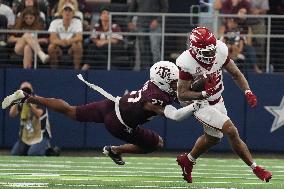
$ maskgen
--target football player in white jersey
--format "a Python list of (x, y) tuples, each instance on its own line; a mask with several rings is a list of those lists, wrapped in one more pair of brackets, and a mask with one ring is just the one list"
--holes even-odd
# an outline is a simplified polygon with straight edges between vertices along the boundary
[[(238, 130), (227, 115), (227, 111), (222, 96), (222, 91), (224, 90), (222, 69), (225, 69), (232, 77), (235, 82), (244, 93), (248, 102), (251, 107), (255, 107), (257, 104), (257, 98), (250, 89), (249, 85), (246, 79), (232, 60), (228, 56), (228, 48), (224, 43), (216, 39), (212, 32), (210, 32), (206, 27), (200, 27), (193, 29), (189, 37), (189, 49), (185, 51), (177, 58), (176, 63), (180, 70), (179, 74), (178, 89), (178, 97), (180, 101), (189, 101), (199, 99), (208, 99), (209, 105), (195, 112), (194, 114), (197, 120), (203, 124), (204, 134), (198, 138), (190, 153), (185, 153), (177, 157), (177, 161), (182, 169), (184, 178), (188, 183), (192, 182), (191, 172), (197, 158), (202, 154), (218, 143), (219, 143), (224, 134), (227, 136), (233, 150), (248, 166), (250, 166), (256, 176), (260, 179), (267, 182), (272, 178), (272, 173), (259, 166), (254, 162), (246, 144), (242, 140), (239, 135)], [(199, 75), (206, 75), (207, 79), (205, 83), (205, 89), (201, 92), (197, 92), (190, 90), (190, 86), (195, 77)]]

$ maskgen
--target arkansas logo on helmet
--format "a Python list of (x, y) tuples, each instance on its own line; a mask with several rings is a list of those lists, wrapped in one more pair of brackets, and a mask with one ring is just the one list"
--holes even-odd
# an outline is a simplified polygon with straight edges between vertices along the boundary
[(216, 41), (217, 41), (213, 33), (205, 27), (198, 27), (194, 29), (193, 29), (189, 37), (189, 47), (194, 58), (198, 60), (199, 63), (203, 63), (208, 66), (209, 65), (213, 64), (214, 61), (216, 57)]

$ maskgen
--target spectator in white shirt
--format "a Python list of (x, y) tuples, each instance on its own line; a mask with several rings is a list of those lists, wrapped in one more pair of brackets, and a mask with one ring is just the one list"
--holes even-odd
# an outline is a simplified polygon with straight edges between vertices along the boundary
[[(251, 9), (250, 14), (251, 14), (255, 15), (256, 17), (248, 19), (251, 26), (253, 34), (262, 35), (268, 34), (267, 33), (267, 26), (266, 21), (267, 23), (267, 18), (263, 18), (257, 17), (259, 14), (259, 16), (266, 15), (268, 10), (269, 10), (269, 4), (268, 0), (250, 0), (251, 5)], [(260, 60), (263, 65), (264, 66), (266, 58), (266, 43), (267, 39), (264, 37), (257, 37), (255, 38), (254, 39), (254, 44), (253, 44), (257, 51), (260, 58)]]
[(60, 14), (62, 15), (62, 19), (56, 19), (52, 21), (49, 28), (50, 36), (50, 44), (48, 50), (50, 57), (50, 62), (52, 67), (55, 68), (58, 66), (58, 59), (61, 54), (63, 49), (67, 49), (69, 55), (73, 56), (74, 69), (80, 69), (81, 59), (83, 51), (82, 44), (83, 37), (82, 36), (82, 22), (78, 19), (72, 19), (75, 13), (75, 9), (73, 5), (67, 2), (62, 8)]
[(78, 5), (78, 4), (77, 0), (59, 0), (57, 8), (57, 13), (56, 11), (55, 16), (60, 16), (60, 11), (61, 11), (63, 6), (67, 3), (69, 3), (73, 5), (74, 6), (74, 10), (75, 14), (74, 13), (75, 18), (77, 18), (81, 20), (83, 23), (83, 14), (80, 10), (79, 12)]
[(0, 14), (5, 16), (6, 17), (8, 22), (8, 26), (6, 27), (11, 28), (14, 26), (15, 22), (15, 16), (12, 10), (9, 6), (6, 5), (1, 3), (1, 0), (0, 3)]

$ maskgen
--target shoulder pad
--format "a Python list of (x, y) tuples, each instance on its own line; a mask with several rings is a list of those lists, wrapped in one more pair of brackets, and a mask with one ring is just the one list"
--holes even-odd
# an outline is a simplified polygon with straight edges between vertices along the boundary
[(217, 40), (217, 54), (218, 54), (223, 57), (227, 58), (228, 54), (228, 49), (227, 45), (223, 42), (219, 40)]
[(182, 71), (190, 73), (193, 73), (194, 66), (193, 66), (196, 62), (197, 61), (193, 58), (188, 50), (184, 51), (176, 60), (176, 64)]

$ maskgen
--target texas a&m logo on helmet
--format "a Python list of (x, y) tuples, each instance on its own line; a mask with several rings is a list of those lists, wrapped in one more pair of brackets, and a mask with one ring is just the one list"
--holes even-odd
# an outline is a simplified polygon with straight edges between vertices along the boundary
[(175, 93), (175, 88), (174, 90), (171, 86), (171, 83), (178, 80), (179, 69), (178, 68), (174, 63), (167, 61), (162, 61), (155, 63), (150, 69), (150, 80), (156, 85), (163, 91), (167, 92), (167, 93), (171, 94)]

